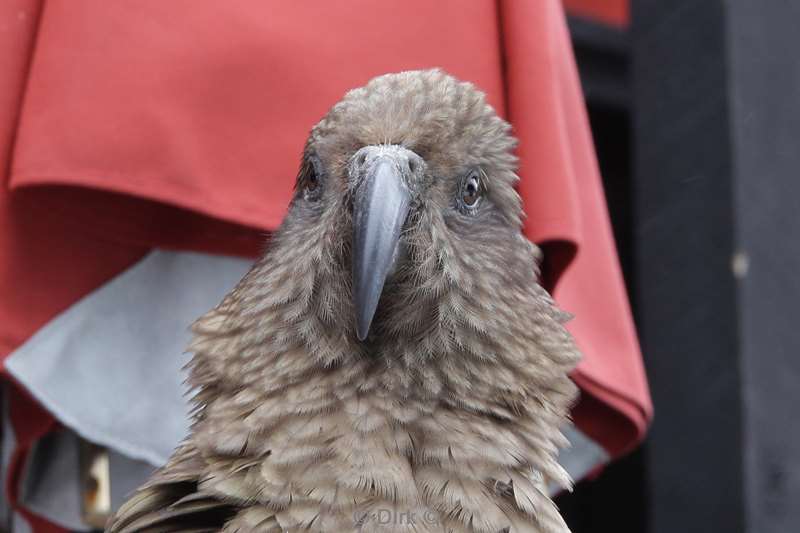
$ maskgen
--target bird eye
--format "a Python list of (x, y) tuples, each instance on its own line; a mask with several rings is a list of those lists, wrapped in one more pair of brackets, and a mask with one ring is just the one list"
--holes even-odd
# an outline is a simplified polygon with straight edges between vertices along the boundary
[(319, 179), (315, 171), (312, 171), (307, 177), (305, 187), (306, 191), (312, 192), (318, 188), (319, 183)]
[(479, 201), (481, 196), (481, 184), (477, 172), (471, 172), (462, 183), (460, 194), (461, 200), (464, 205), (469, 208), (475, 207)]
[(315, 170), (311, 170), (303, 179), (303, 185), (302, 192), (303, 196), (306, 200), (315, 201), (318, 199), (320, 186), (319, 181), (319, 176)]
[(313, 155), (310, 159), (310, 164), (304, 173), (301, 184), (303, 195), (307, 200), (314, 200), (318, 199), (321, 186), (321, 162)]

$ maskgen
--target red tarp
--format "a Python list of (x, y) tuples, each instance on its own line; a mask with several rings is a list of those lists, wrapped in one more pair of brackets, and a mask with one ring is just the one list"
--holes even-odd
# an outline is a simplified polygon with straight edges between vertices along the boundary
[(594, 21), (620, 28), (627, 27), (630, 21), (630, 0), (563, 0), (564, 5), (569, 14), (591, 19)]
[(223, 5), (188, 0), (70, 1), (7, 0), (0, 5), (0, 174), (5, 186), (0, 189), (0, 356), (5, 356), (59, 312), (139, 260), (153, 246), (249, 255), (259, 252), (264, 233), (279, 224), (290, 196), (303, 144), (310, 127), (348, 90), (381, 73), (437, 66), (482, 88), (499, 113), (509, 118), (520, 141), (520, 190), (527, 212), (526, 235), (544, 245), (558, 303), (577, 317), (570, 325), (586, 357), (574, 376), (586, 394), (574, 413), (580, 428), (616, 456), (642, 438), (652, 410), (637, 342), (616, 255), (582, 97), (561, 4), (557, 0), (441, 1), (414, 0), (285, 2), (239, 1)]

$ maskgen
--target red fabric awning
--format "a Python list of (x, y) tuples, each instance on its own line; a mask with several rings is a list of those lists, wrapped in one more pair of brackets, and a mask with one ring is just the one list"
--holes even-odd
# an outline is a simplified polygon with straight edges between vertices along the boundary
[(275, 228), (286, 210), (307, 130), (348, 90), (386, 72), (437, 66), (482, 88), (498, 111), (510, 119), (520, 140), (520, 190), (528, 216), (525, 230), (530, 239), (545, 245), (547, 267), (559, 305), (577, 316), (569, 326), (586, 356), (574, 376), (585, 394), (574, 415), (582, 429), (615, 456), (642, 438), (652, 410), (638, 345), (617, 259), (582, 96), (561, 4), (556, 0), (506, 0), (490, 2), (404, 0), (332, 2), (279, 2), (243, 1), (221, 5), (183, 0), (140, 0), (136, 2), (10, 0), (0, 5), (0, 68), (0, 176), (5, 186), (0, 189), (0, 357), (8, 354), (56, 314), (134, 263), (155, 246), (254, 256), (261, 250), (264, 232)]
[(591, 19), (598, 22), (620, 28), (627, 27), (630, 22), (630, 0), (563, 0), (563, 4), (569, 14)]

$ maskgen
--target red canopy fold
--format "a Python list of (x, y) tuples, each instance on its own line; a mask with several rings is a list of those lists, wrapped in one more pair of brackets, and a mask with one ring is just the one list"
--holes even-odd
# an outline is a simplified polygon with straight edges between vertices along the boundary
[(138, 260), (149, 248), (157, 246), (252, 256), (259, 252), (264, 234), (278, 225), (289, 201), (302, 147), (310, 127), (347, 91), (386, 71), (439, 67), (482, 88), (493, 106), (511, 121), (519, 141), (521, 192), (527, 214), (525, 234), (545, 247), (548, 274), (558, 303), (577, 317), (569, 325), (586, 357), (574, 375), (585, 395), (574, 414), (580, 428), (616, 456), (643, 437), (652, 409), (632, 319), (616, 254), (582, 95), (561, 4), (556, 0), (502, 0), (498, 2), (402, 0), (330, 2), (268, 2), (245, 0), (220, 5), (187, 0), (63, 1), (12, 0), (0, 6), (0, 19), (10, 29), (0, 35), (0, 161), (5, 187), (0, 190), (0, 353), (4, 357), (55, 315)]

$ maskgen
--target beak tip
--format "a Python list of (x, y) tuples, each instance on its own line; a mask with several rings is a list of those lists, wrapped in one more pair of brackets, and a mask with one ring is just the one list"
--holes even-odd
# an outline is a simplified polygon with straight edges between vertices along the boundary
[(355, 323), (356, 335), (359, 341), (363, 342), (368, 336), (371, 325), (373, 313), (365, 312), (365, 309), (370, 306), (359, 306), (359, 311), (357, 314)]
[(358, 281), (364, 277), (355, 275), (354, 282), (356, 289), (354, 295), (355, 317), (354, 323), (356, 336), (358, 340), (363, 342), (368, 336), (376, 306), (378, 305), (370, 305), (369, 294), (364, 294), (363, 285)]

